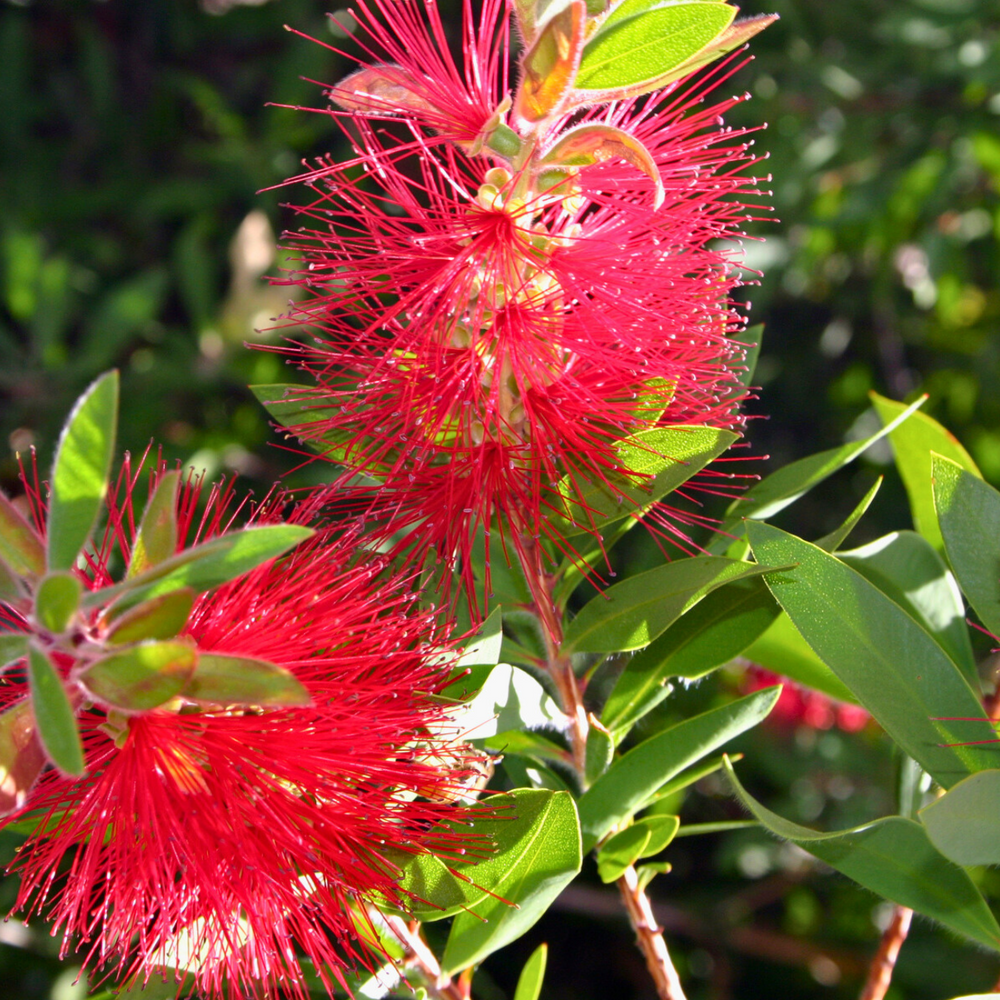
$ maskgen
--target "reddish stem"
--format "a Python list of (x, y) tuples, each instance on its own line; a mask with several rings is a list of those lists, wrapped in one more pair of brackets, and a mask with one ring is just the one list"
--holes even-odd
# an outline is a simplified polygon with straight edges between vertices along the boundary
[(913, 914), (911, 909), (896, 905), (889, 925), (883, 933), (878, 950), (872, 960), (866, 982), (858, 1000), (883, 1000), (889, 988), (894, 968), (901, 948), (907, 936)]

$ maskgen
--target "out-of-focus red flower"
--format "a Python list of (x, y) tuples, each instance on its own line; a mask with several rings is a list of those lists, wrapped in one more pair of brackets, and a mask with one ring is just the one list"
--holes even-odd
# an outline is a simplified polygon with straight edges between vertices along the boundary
[[(477, 841), (444, 820), (462, 821), (454, 806), (471, 766), (471, 750), (451, 742), (442, 709), (431, 696), (448, 680), (449, 658), (441, 656), (441, 626), (417, 605), (407, 581), (387, 574), (385, 559), (358, 547), (356, 537), (333, 538), (320, 532), (288, 554), (198, 598), (181, 634), (195, 641), (200, 656), (210, 653), (266, 660), (292, 673), (312, 698), (308, 707), (259, 707), (174, 700), (152, 711), (131, 714), (92, 706), (80, 715), (88, 775), (78, 780), (47, 770), (12, 821), (39, 820), (11, 867), (22, 876), (15, 911), (44, 914), (92, 968), (141, 979), (176, 966), (205, 994), (309, 996), (304, 964), (332, 991), (351, 967), (371, 967), (385, 959), (365, 941), (366, 903), (406, 908), (409, 900), (398, 884), (402, 858), (427, 851), (456, 859)], [(127, 555), (135, 539), (131, 492), (137, 478), (127, 468), (110, 505), (109, 528), (85, 578), (91, 588), (107, 583), (109, 562)], [(179, 498), (180, 542), (222, 534), (230, 527), (229, 490), (214, 491), (205, 516), (196, 517), (198, 486), (188, 481)], [(8, 708), (25, 698), (26, 686), (15, 667), (2, 694)], [(273, 497), (254, 513), (257, 524), (276, 521), (284, 498)], [(293, 521), (309, 515), (308, 503), (290, 514)], [(18, 626), (18, 613), (7, 609), (7, 624)]]
[(872, 717), (864, 708), (834, 699), (818, 691), (803, 687), (790, 680), (752, 664), (744, 675), (743, 689), (748, 693), (781, 683), (783, 688), (778, 700), (764, 724), (787, 728), (801, 725), (812, 729), (827, 730), (835, 726), (845, 732), (853, 733), (864, 729)]
[[(745, 132), (722, 128), (721, 116), (742, 97), (704, 106), (705, 94), (733, 71), (725, 66), (695, 86), (550, 118), (522, 140), (541, 151), (529, 167), (468, 142), (472, 126), (488, 109), (508, 142), (522, 142), (506, 118), (502, 6), (492, 2), (478, 31), (465, 7), (465, 69), (426, 54), (442, 45), (435, 6), (404, 2), (363, 8), (361, 26), (398, 67), (377, 65), (361, 80), (384, 96), (343, 97), (356, 77), (330, 92), (345, 110), (331, 110), (355, 146), (348, 162), (323, 161), (296, 180), (311, 186), (315, 198), (298, 211), (303, 226), (286, 239), (302, 265), (285, 281), (307, 288), (313, 297), (294, 306), (290, 321), (316, 331), (315, 343), (283, 348), (316, 382), (290, 397), (324, 412), (290, 429), (347, 469), (343, 482), (361, 472), (377, 481), (370, 512), (393, 532), (413, 528), (404, 543), (466, 565), (477, 530), (500, 528), (517, 551), (530, 539), (545, 537), (569, 551), (557, 518), (564, 508), (557, 481), (605, 483), (614, 492), (644, 477), (623, 463), (615, 444), (636, 430), (692, 423), (739, 429), (741, 346), (730, 338), (744, 324), (729, 295), (741, 280), (734, 240), (754, 211), (744, 200), (756, 194), (757, 178), (739, 172), (755, 163)], [(610, 129), (621, 155), (600, 154), (591, 164), (564, 170), (556, 147), (588, 129)], [(418, 98), (391, 103), (386, 87), (411, 78)], [(404, 118), (407, 137), (393, 136), (382, 121), (396, 113)]]

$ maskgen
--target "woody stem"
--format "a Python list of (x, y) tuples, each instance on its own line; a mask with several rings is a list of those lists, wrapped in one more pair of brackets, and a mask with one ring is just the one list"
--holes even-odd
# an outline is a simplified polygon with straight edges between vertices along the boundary
[[(542, 550), (535, 539), (524, 536), (522, 540), (522, 565), (545, 642), (547, 660), (546, 667), (556, 686), (563, 710), (570, 720), (569, 737), (575, 769), (582, 786), (586, 788), (586, 748), (589, 724), (579, 685), (569, 656), (562, 651), (563, 635), (560, 614), (553, 597), (554, 578), (544, 572)], [(661, 931), (656, 923), (650, 902), (639, 882), (635, 867), (629, 866), (617, 882), (626, 910), (661, 1000), (685, 1000), (685, 995)]]
[(913, 914), (911, 909), (896, 904), (890, 923), (883, 934), (878, 950), (871, 963), (866, 982), (858, 1000), (883, 1000), (888, 990), (897, 958), (900, 950), (907, 936)]
[(410, 923), (397, 916), (387, 916), (386, 919), (392, 931), (397, 937), (405, 949), (403, 966), (419, 969), (426, 981), (426, 987), (429, 995), (440, 1000), (471, 1000), (467, 984), (455, 979), (443, 972), (435, 955), (421, 937), (419, 923), (415, 922)]

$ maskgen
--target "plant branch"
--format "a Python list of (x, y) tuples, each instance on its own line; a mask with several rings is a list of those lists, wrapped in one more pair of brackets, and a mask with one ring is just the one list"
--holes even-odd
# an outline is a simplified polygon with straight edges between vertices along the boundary
[(913, 914), (911, 909), (897, 905), (893, 909), (892, 919), (883, 934), (878, 950), (872, 960), (865, 985), (858, 1000), (883, 1000), (890, 985), (893, 972), (900, 950), (907, 936)]
[(686, 1000), (678, 975), (670, 957), (661, 930), (657, 925), (648, 897), (638, 883), (638, 877), (634, 867), (630, 865), (616, 883), (636, 934), (638, 945), (646, 960), (647, 966), (655, 984), (660, 1000)]
[(457, 980), (443, 972), (436, 957), (420, 935), (419, 922), (409, 923), (397, 916), (384, 916), (386, 921), (405, 949), (403, 963), (404, 967), (418, 969), (424, 976), (428, 993), (439, 1000), (470, 1000), (469, 983), (461, 979)]

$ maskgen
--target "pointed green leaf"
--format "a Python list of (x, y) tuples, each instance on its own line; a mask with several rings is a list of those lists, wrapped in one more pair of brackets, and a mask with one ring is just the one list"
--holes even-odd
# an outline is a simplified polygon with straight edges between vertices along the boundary
[[(483, 868), (503, 871), (491, 888), (498, 898), (490, 895), (454, 919), (441, 964), (446, 974), (453, 974), (474, 964), (519, 937), (532, 926), (579, 871), (582, 863), (579, 824), (572, 796), (568, 792), (523, 791), (517, 794), (516, 813), (518, 817), (532, 817), (529, 829), (515, 838), (513, 829), (505, 835), (497, 824), (498, 852), (469, 873), (476, 881)], [(477, 831), (482, 826), (477, 819)]]
[(920, 811), (919, 815), (934, 846), (949, 859), (961, 865), (1000, 865), (1000, 769), (981, 771), (959, 782), (942, 797), (934, 801)]
[(482, 747), (495, 751), (506, 756), (513, 754), (541, 761), (556, 761), (565, 765), (571, 764), (571, 756), (568, 750), (538, 733), (516, 730), (508, 730), (482, 740)]
[(584, 47), (575, 86), (582, 91), (602, 91), (628, 88), (632, 94), (658, 88), (665, 75), (697, 54), (729, 27), (737, 10), (727, 4), (708, 1), (670, 2), (650, 6), (647, 0), (625, 0), (608, 17)]
[(681, 722), (655, 735), (616, 760), (612, 765), (578, 801), (585, 850), (589, 850), (612, 829), (623, 822), (645, 803), (661, 785), (765, 718), (775, 704), (780, 693), (780, 685), (758, 691), (746, 697)]
[(34, 615), (40, 626), (48, 631), (57, 634), (63, 632), (78, 609), (82, 590), (79, 580), (72, 573), (56, 572), (48, 575), (41, 581), (35, 595)]
[(31, 705), (39, 740), (49, 760), (66, 775), (77, 777), (85, 774), (85, 767), (82, 746), (74, 712), (59, 674), (46, 653), (32, 642), (28, 651), (28, 673), (31, 696)]
[(843, 543), (849, 536), (874, 499), (885, 478), (880, 475), (843, 524), (833, 532), (817, 540), (815, 544), (826, 551), (831, 553), (836, 552)]
[(553, 513), (553, 527), (565, 537), (585, 532), (602, 531), (613, 522), (633, 515), (676, 489), (726, 450), (738, 437), (731, 432), (704, 426), (676, 426), (642, 431), (621, 441), (617, 447), (621, 468), (644, 478), (638, 481), (622, 473), (612, 486), (605, 482), (593, 483), (578, 474), (566, 475), (556, 487), (560, 499), (560, 519)]
[(633, 650), (647, 645), (708, 594), (723, 585), (768, 571), (768, 567), (717, 556), (698, 556), (679, 559), (622, 581), (591, 600), (569, 624), (565, 636), (564, 650), (580, 652), (612, 652)]
[(591, 784), (605, 772), (613, 760), (615, 747), (615, 742), (608, 730), (591, 714), (589, 718), (589, 726), (586, 744), (585, 767), (584, 779), (587, 786)]
[(644, 892), (648, 885), (656, 875), (669, 873), (672, 869), (672, 864), (669, 862), (653, 862), (636, 867), (637, 883), (640, 891)]
[(519, 977), (514, 996), (514, 1000), (538, 1000), (546, 969), (548, 949), (547, 944), (543, 943), (534, 951), (525, 964)]
[(41, 576), (45, 571), (45, 549), (40, 537), (9, 499), (0, 490), (0, 557), (15, 574), (22, 576)]
[[(934, 505), (931, 462), (932, 452), (952, 460), (969, 472), (981, 479), (981, 474), (969, 454), (953, 435), (934, 419), (922, 413), (918, 413), (904, 423), (895, 427), (889, 435), (898, 468), (908, 494), (914, 526), (938, 551), (943, 551), (943, 542)], [(884, 424), (890, 424), (905, 409), (905, 405), (871, 393), (872, 402)]]
[(744, 533), (744, 519), (767, 520), (793, 503), (820, 483), (855, 459), (911, 416), (926, 399), (926, 395), (914, 403), (878, 432), (863, 440), (846, 444), (788, 464), (765, 478), (750, 490), (746, 496), (733, 502), (727, 510), (727, 520), (719, 530), (719, 535), (708, 551), (726, 550), (732, 542), (732, 536), (741, 537)]
[(267, 410), (269, 415), (305, 444), (332, 462), (341, 463), (346, 457), (351, 439), (348, 433), (336, 427), (323, 429), (316, 426), (341, 416), (340, 408), (316, 397), (309, 387), (300, 385), (279, 383), (248, 386), (250, 390)]
[(80, 674), (79, 681), (99, 701), (126, 711), (143, 712), (156, 708), (182, 692), (192, 675), (198, 658), (198, 652), (192, 641), (146, 641), (120, 650), (93, 662)]
[(680, 818), (675, 815), (660, 814), (648, 816), (638, 821), (636, 825), (649, 830), (649, 838), (638, 858), (644, 858), (653, 857), (666, 849), (674, 839), (680, 827)]
[(197, 593), (205, 592), (242, 575), (271, 559), (281, 555), (312, 535), (312, 529), (297, 525), (281, 524), (255, 527), (232, 531), (186, 550), (125, 582), (86, 594), (82, 602), (84, 607), (96, 607), (116, 600), (114, 611), (119, 614), (139, 603), (185, 587), (191, 588)]
[(650, 838), (650, 829), (638, 823), (624, 829), (607, 840), (597, 851), (598, 876), (606, 884), (614, 882), (640, 857)]
[(106, 494), (117, 428), (119, 384), (118, 372), (113, 370), (98, 378), (77, 402), (61, 434), (52, 471), (47, 527), (47, 554), (49, 570), (68, 570), (74, 567), (79, 553), (90, 537)]
[(643, 803), (641, 808), (647, 808), (679, 791), (689, 787), (710, 774), (714, 773), (722, 768), (724, 759), (736, 762), (743, 759), (743, 753), (731, 753), (718, 755), (686, 769), (662, 785)]
[(792, 842), (879, 896), (928, 916), (954, 931), (994, 950), (1000, 950), (1000, 927), (967, 873), (936, 851), (922, 825), (901, 817), (888, 817), (850, 830), (823, 834), (790, 822), (761, 806), (741, 786), (731, 766), (726, 766), (737, 795), (747, 809), (771, 832)]
[(966, 623), (964, 606), (957, 583), (941, 558), (927, 540), (913, 531), (894, 532), (863, 547), (838, 554), (841, 561), (857, 571), (906, 611), (933, 636), (944, 651), (964, 674), (974, 690), (978, 689), (978, 673)]
[(200, 652), (194, 672), (183, 688), (184, 696), (193, 700), (217, 703), (256, 706), (304, 706), (310, 704), (311, 699), (308, 691), (290, 671), (274, 663), (254, 658), (210, 652)]
[(23, 700), (0, 714), (0, 819), (24, 807), (31, 789), (46, 763), (46, 756), (36, 734), (34, 717), (28, 700)]
[(781, 676), (789, 678), (797, 683), (824, 693), (838, 700), (856, 704), (857, 700), (851, 691), (823, 661), (806, 641), (786, 613), (782, 612), (761, 636), (742, 652), (743, 658)]
[(763, 581), (757, 577), (720, 587), (684, 614), (658, 638), (628, 661), (609, 695), (602, 712), (602, 721), (609, 729), (622, 736), (669, 693), (668, 679), (673, 676), (697, 678), (735, 657), (768, 629), (780, 610)]
[(134, 577), (175, 555), (178, 537), (177, 514), (177, 499), (180, 481), (180, 471), (169, 471), (162, 475), (145, 507), (130, 559), (127, 576)]
[(23, 633), (0, 632), (0, 672), (27, 656), (28, 645), (28, 635)]
[(500, 607), (496, 607), (490, 614), (480, 627), (475, 636), (464, 649), (462, 655), (455, 665), (457, 670), (476, 666), (495, 666), (499, 663), (502, 640), (502, 613)]
[(1000, 494), (992, 487), (951, 460), (934, 455), (932, 470), (934, 495), (939, 522), (947, 555), (963, 593), (985, 627), (996, 635), (1000, 635)]
[(152, 639), (161, 640), (173, 638), (183, 629), (187, 622), (196, 596), (193, 589), (181, 588), (137, 605), (114, 620), (106, 638), (108, 643), (120, 645)]
[(796, 563), (795, 568), (764, 577), (776, 598), (817, 655), (835, 672), (896, 742), (946, 789), (967, 775), (992, 766), (997, 758), (981, 747), (941, 745), (992, 738), (994, 733), (987, 722), (944, 722), (939, 717), (982, 717), (982, 704), (964, 676), (929, 633), (906, 612), (854, 570), (817, 547), (764, 523), (748, 523), (748, 536), (756, 558)]

